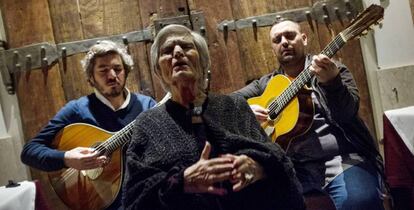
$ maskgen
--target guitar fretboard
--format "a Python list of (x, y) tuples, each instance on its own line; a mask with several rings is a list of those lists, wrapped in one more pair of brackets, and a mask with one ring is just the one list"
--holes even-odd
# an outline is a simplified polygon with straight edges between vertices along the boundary
[[(133, 120), (132, 122), (127, 125), (104, 142), (96, 147), (96, 149), (99, 153), (103, 153), (110, 154), (130, 140), (132, 136), (134, 124), (136, 120)], [(157, 107), (163, 104), (168, 100), (171, 98), (171, 94), (168, 92), (164, 97), (164, 98), (159, 101), (154, 107)]]
[(131, 139), (133, 130), (133, 126), (135, 122), (135, 120), (134, 120), (126, 126), (119, 131), (117, 132), (103, 143), (97, 146), (96, 149), (99, 153), (104, 152), (108, 154), (109, 154), (113, 152), (124, 144), (129, 140)]
[[(271, 119), (275, 119), (289, 102), (296, 96), (300, 89), (304, 87), (304, 86), (313, 76), (313, 75), (310, 69), (311, 64), (308, 64), (306, 67), (279, 96), (274, 100), (270, 104), (268, 108), (269, 110), (269, 115)], [(337, 51), (343, 47), (346, 42), (342, 37), (342, 32), (336, 36), (334, 40), (329, 43), (322, 51), (321, 53), (331, 58), (334, 56)]]

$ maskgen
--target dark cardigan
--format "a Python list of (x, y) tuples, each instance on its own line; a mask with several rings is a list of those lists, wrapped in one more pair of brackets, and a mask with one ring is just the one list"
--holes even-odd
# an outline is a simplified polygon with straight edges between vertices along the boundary
[(205, 110), (202, 116), (206, 128), (207, 138), (213, 148), (215, 155), (230, 153), (239, 155), (244, 154), (254, 159), (263, 167), (267, 177), (250, 185), (239, 192), (232, 192), (225, 196), (219, 196), (208, 194), (192, 194), (183, 192), (183, 173), (185, 169), (198, 161), (201, 153), (195, 136), (187, 132), (172, 118), (165, 105), (150, 110), (140, 115), (137, 119), (132, 140), (127, 151), (125, 180), (123, 184), (123, 204), (125, 208), (130, 209), (226, 209), (304, 209), (304, 204), (299, 183), (298, 183), (292, 164), (280, 147), (269, 140), (260, 127), (249, 107), (243, 98), (226, 96), (209, 95), (209, 100), (204, 104)]

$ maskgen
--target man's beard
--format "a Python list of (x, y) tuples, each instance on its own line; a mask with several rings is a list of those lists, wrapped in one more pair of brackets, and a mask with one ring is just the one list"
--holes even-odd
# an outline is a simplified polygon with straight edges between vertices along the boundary
[(280, 65), (283, 66), (294, 66), (298, 65), (298, 64), (301, 60), (301, 59), (304, 55), (295, 53), (295, 54), (288, 55), (284, 56), (281, 55), (278, 59)]
[(110, 88), (112, 89), (108, 92), (110, 93), (104, 93), (104, 96), (107, 97), (116, 97), (122, 94), (123, 93), (123, 89), (125, 88), (121, 87), (123, 88), (119, 88), (115, 87), (116, 88)]
[(125, 84), (123, 85), (112, 87), (108, 90), (105, 91), (105, 88), (100, 85), (95, 83), (94, 86), (104, 97), (109, 98), (113, 98), (118, 96), (122, 94), (125, 86)]

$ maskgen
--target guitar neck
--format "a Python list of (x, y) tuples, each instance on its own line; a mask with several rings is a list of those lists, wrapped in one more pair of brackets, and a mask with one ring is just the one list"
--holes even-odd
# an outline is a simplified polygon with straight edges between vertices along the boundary
[[(98, 146), (97, 146), (96, 150), (100, 152), (105, 152), (109, 154), (113, 152), (117, 149), (123, 145), (129, 140), (131, 139), (133, 130), (133, 126), (136, 120), (134, 120), (122, 129), (114, 134), (114, 135)], [(163, 104), (168, 100), (171, 98), (171, 93), (168, 92), (164, 97), (164, 98), (159, 101), (154, 107), (157, 107)]]
[(97, 146), (96, 150), (110, 154), (123, 145), (132, 138), (133, 126), (135, 122), (135, 120), (134, 120), (122, 129), (116, 133), (104, 142), (98, 146)]
[[(284, 108), (297, 94), (301, 88), (303, 88), (306, 83), (310, 81), (313, 75), (310, 69), (311, 64), (308, 64), (305, 68), (292, 82), (269, 106), (269, 114), (271, 118), (275, 118)], [(329, 43), (320, 53), (332, 58), (337, 51), (343, 47), (346, 42), (342, 37), (342, 33), (339, 33), (334, 40)]]

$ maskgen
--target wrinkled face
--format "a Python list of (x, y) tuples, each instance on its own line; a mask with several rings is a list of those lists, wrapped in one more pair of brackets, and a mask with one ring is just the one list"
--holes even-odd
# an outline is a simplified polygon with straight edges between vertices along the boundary
[(285, 65), (296, 62), (303, 58), (305, 54), (304, 50), (307, 43), (307, 38), (305, 34), (300, 32), (300, 28), (298, 24), (290, 21), (285, 21), (275, 25), (271, 29), (270, 34), (271, 44), (273, 51), (277, 58), (280, 64)]
[(92, 86), (96, 88), (99, 92), (107, 98), (120, 96), (123, 92), (126, 80), (126, 76), (124, 67), (120, 55), (115, 53), (113, 53), (106, 55), (102, 56), (95, 59), (95, 63), (93, 71), (93, 75), (90, 79)]
[(164, 42), (160, 45), (158, 63), (161, 74), (162, 79), (168, 86), (175, 85), (176, 82), (181, 81), (181, 82), (191, 79), (196, 82), (200, 77), (201, 70), (199, 62), (199, 54), (194, 43), (193, 39), (191, 35), (174, 35), (166, 38)]

